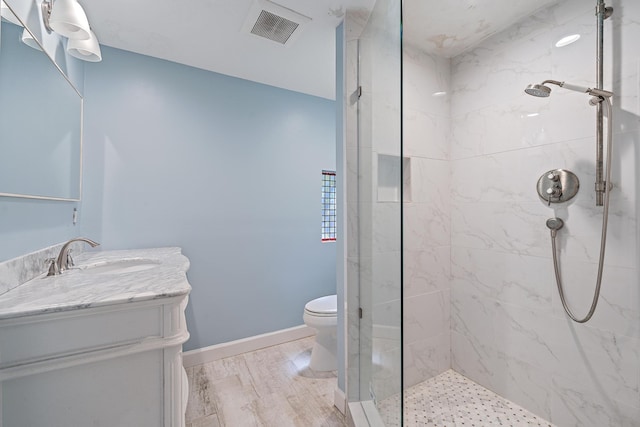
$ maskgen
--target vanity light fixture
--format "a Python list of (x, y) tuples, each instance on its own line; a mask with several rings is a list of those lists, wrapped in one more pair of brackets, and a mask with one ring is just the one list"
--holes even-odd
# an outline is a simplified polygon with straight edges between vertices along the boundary
[(85, 12), (81, 5), (75, 0), (44, 0), (41, 5), (44, 25), (48, 32), (54, 31), (54, 32), (70, 39), (76, 39), (85, 40), (91, 38), (89, 23)]
[(42, 51), (42, 48), (34, 38), (30, 32), (25, 28), (24, 28), (22, 32), (21, 39), (22, 43), (36, 50), (41, 51)]
[(2, 18), (9, 22), (22, 27), (23, 25), (20, 21), (15, 15), (10, 8), (6, 5), (4, 1), (0, 1), (0, 14)]
[(99, 62), (102, 60), (100, 47), (97, 39), (93, 31), (90, 31), (90, 38), (86, 40), (70, 39), (68, 41), (66, 50), (68, 54), (82, 60), (92, 62)]
[(68, 54), (82, 60), (92, 62), (98, 62), (102, 60), (100, 47), (96, 36), (91, 29), (85, 12), (81, 5), (75, 0), (43, 0), (41, 7), (44, 25), (49, 33), (54, 32), (68, 39), (66, 50)]

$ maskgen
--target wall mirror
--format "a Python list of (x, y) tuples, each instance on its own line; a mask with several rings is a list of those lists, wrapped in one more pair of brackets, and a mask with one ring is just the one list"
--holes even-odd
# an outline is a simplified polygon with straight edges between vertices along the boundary
[[(17, 25), (3, 18), (0, 28), (0, 196), (24, 197), (29, 198), (76, 201), (80, 199), (81, 190), (82, 112), (82, 96), (46, 53), (42, 51), (38, 42), (32, 39), (32, 48), (22, 41), (23, 35), (28, 37), (31, 33), (23, 28), (19, 20)], [(5, 8), (3, 14), (12, 13)]]

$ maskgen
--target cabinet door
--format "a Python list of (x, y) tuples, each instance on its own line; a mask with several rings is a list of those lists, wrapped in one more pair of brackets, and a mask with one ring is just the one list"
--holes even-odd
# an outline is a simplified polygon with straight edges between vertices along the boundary
[(163, 350), (154, 350), (145, 352), (38, 374), (13, 379), (2, 382), (1, 409), (2, 422), (0, 426), (11, 427), (66, 427), (75, 426), (122, 427), (163, 426)]

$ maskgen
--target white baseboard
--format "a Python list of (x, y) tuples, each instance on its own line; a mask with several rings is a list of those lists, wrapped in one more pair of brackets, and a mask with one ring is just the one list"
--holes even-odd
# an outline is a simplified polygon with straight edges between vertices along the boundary
[(346, 407), (346, 399), (345, 395), (343, 391), (337, 388), (335, 389), (334, 390), (334, 406), (344, 415), (345, 415)]
[(198, 349), (188, 351), (183, 353), (183, 365), (186, 368), (245, 353), (303, 338), (315, 335), (315, 330), (305, 325), (298, 326), (268, 333)]

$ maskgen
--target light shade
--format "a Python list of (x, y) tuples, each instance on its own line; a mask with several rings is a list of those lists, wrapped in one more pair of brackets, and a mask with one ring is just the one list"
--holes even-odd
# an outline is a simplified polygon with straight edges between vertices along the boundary
[(27, 29), (23, 29), (21, 37), (21, 41), (28, 46), (32, 48), (37, 50), (42, 51), (42, 48), (29, 32)]
[(69, 39), (67, 45), (67, 53), (81, 60), (92, 62), (98, 62), (102, 60), (100, 47), (97, 38), (94, 33), (90, 29), (90, 38), (86, 40)]
[(19, 26), (23, 26), (22, 24), (14, 14), (5, 3), (4, 1), (0, 1), (0, 14), (2, 18), (9, 22)]
[(55, 0), (52, 6), (48, 20), (48, 25), (52, 30), (61, 35), (70, 39), (74, 39), (85, 40), (90, 38), (90, 26), (86, 15), (81, 5), (75, 0)]

